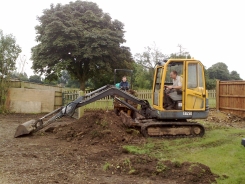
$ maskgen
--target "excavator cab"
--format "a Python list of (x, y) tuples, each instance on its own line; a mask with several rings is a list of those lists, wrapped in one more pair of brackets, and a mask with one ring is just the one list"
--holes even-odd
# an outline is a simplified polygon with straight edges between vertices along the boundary
[(177, 74), (181, 77), (182, 81), (182, 89), (177, 93), (176, 91), (175, 95), (170, 96), (175, 103), (175, 107), (173, 111), (179, 111), (182, 115), (175, 118), (184, 118), (186, 114), (199, 114), (200, 119), (203, 113), (203, 117), (207, 115), (206, 111), (207, 99), (207, 94), (206, 90), (205, 83), (204, 67), (200, 61), (192, 59), (170, 59), (165, 63), (157, 66), (155, 70), (154, 82), (153, 87), (153, 108), (159, 111), (166, 111), (163, 106), (164, 102), (164, 92), (165, 88), (164, 86), (173, 84), (173, 81), (170, 77), (170, 71), (177, 71)]

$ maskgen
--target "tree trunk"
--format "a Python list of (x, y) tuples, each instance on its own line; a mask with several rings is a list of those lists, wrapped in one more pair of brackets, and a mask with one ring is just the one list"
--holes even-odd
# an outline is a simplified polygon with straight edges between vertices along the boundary
[(81, 80), (80, 78), (80, 90), (85, 91), (85, 80)]

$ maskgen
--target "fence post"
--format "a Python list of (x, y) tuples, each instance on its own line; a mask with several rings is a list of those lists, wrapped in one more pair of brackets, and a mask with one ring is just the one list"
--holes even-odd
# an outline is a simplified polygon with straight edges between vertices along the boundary
[(219, 93), (220, 95), (219, 90), (220, 84), (219, 86), (220, 80), (216, 80), (216, 110), (219, 111), (219, 96), (220, 98)]
[[(82, 106), (84, 107), (80, 107), (78, 110), (78, 119), (80, 119), (84, 114), (84, 108), (86, 107)], [(84, 94), (84, 91), (79, 91), (78, 94), (79, 92), (79, 96), (84, 96), (85, 92)]]

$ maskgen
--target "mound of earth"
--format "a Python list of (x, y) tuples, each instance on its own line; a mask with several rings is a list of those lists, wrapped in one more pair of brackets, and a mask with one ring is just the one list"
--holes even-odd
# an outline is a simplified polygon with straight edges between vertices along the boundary
[(195, 163), (185, 162), (181, 163), (176, 161), (177, 162), (172, 162), (168, 160), (164, 161), (160, 161), (157, 159), (146, 156), (138, 155), (134, 155), (118, 162), (111, 165), (105, 165), (104, 169), (108, 172), (113, 172), (117, 174), (137, 175), (141, 177), (151, 178), (152, 180), (161, 178), (164, 179), (168, 179), (173, 180), (178, 182), (176, 183), (203, 183), (201, 184), (210, 183), (214, 183), (216, 182), (215, 178), (219, 177), (212, 173), (209, 167), (200, 163)]
[(123, 124), (122, 119), (118, 116), (112, 111), (107, 112), (100, 110), (102, 111), (96, 111), (86, 112), (84, 116), (78, 120), (77, 120), (70, 124), (61, 125), (55, 128), (53, 131), (59, 139), (65, 139), (68, 141), (79, 141), (85, 143), (91, 143), (91, 141), (94, 143), (104, 143), (108, 144), (113, 143), (113, 144), (118, 143), (127, 143), (138, 140), (143, 138), (139, 131), (134, 129), (129, 129)]
[(218, 124), (216, 125), (231, 127), (241, 128), (245, 128), (245, 119), (241, 118), (230, 113), (226, 113), (221, 111), (218, 111), (214, 109), (210, 109), (208, 118), (205, 120), (214, 123)]

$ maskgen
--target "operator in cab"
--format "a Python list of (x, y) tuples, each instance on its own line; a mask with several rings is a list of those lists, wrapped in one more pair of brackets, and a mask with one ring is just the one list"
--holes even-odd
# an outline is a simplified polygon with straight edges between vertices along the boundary
[(170, 75), (170, 78), (174, 79), (173, 80), (173, 85), (169, 86), (165, 86), (166, 89), (164, 93), (164, 108), (167, 110), (173, 110), (174, 108), (174, 101), (170, 98), (169, 94), (170, 94), (176, 91), (181, 91), (182, 89), (182, 77), (178, 76), (178, 75), (177, 71), (171, 71)]
[(128, 90), (129, 88), (129, 84), (128, 84), (126, 76), (123, 76), (122, 78), (122, 82), (121, 80), (119, 88), (123, 90)]

